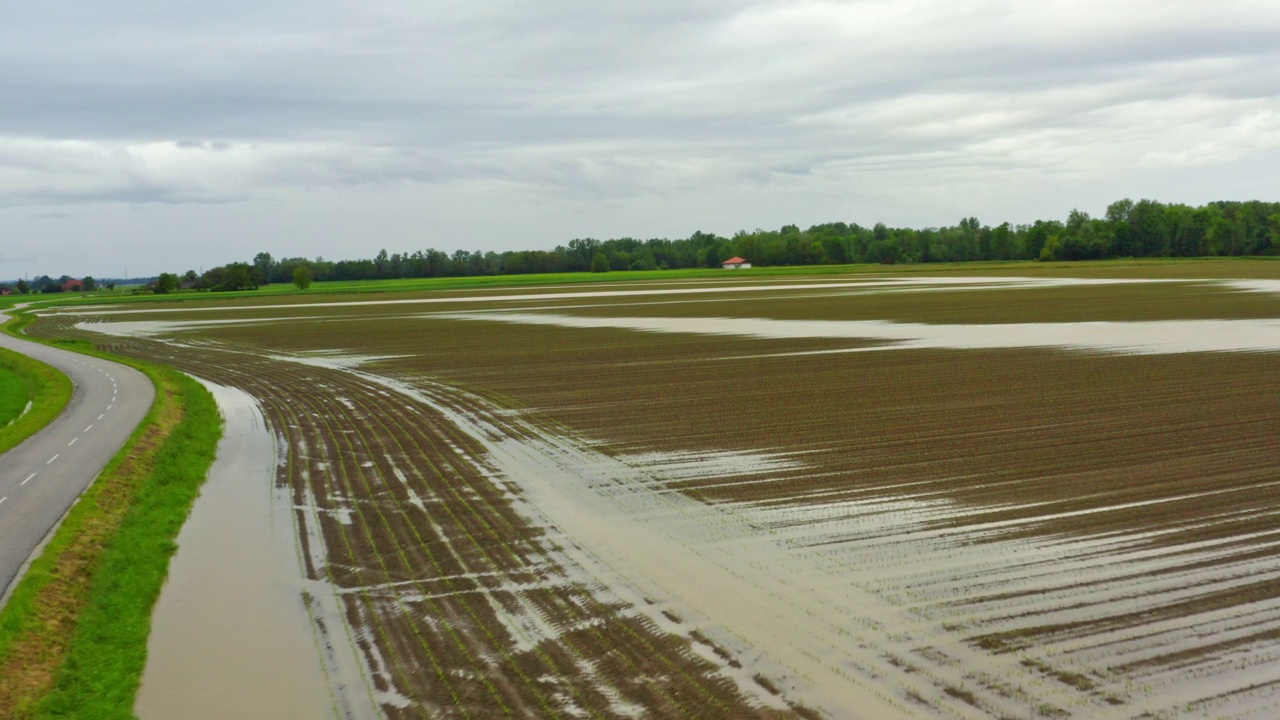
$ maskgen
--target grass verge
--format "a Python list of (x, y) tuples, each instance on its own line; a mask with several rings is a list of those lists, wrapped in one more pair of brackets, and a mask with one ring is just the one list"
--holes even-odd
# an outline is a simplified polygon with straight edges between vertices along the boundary
[[(61, 413), (69, 401), (72, 393), (72, 383), (68, 377), (54, 368), (15, 352), (0, 348), (0, 393), (11, 395), (19, 406), (17, 417), (7, 418), (0, 412), (0, 453), (6, 452), (45, 426)], [(27, 401), (31, 401), (31, 410), (22, 415)]]
[(0, 427), (7, 426), (22, 415), (31, 397), (31, 388), (25, 379), (4, 365), (4, 361), (0, 359)]
[(212, 396), (196, 382), (173, 369), (111, 357), (82, 342), (61, 342), (57, 345), (88, 352), (139, 368), (157, 385), (156, 401), (131, 438), (71, 510), (41, 555), (35, 560), (0, 613), (0, 718), (129, 718), (145, 664), (151, 614), (176, 547), (174, 543), (212, 463), (221, 434), (221, 419)]

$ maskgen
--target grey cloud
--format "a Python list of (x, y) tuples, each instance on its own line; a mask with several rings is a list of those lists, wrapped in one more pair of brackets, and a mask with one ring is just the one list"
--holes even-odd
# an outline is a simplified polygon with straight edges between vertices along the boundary
[(740, 194), (746, 216), (760, 211), (758, 192), (777, 195), (776, 215), (791, 207), (814, 208), (809, 197), (911, 198), (913, 187), (940, 179), (968, 188), (1023, 188), (1041, 182), (1139, 177), (1142, 168), (1211, 166), (1272, 152), (1280, 101), (1280, 9), (1261, 3), (1220, 4), (1186, 0), (1116, 3), (924, 2), (661, 1), (624, 4), (521, 1), (312, 3), (283, 0), (185, 5), (136, 0), (99, 4), (66, 1), (15, 6), (1, 28), (0, 193), (9, 205), (269, 203), (293, 189), (384, 190), (402, 184), (422, 186), (421, 192), (505, 203), (509, 192), (570, 212), (580, 202), (641, 207), (699, 197), (721, 205)]
[[(170, 30), (176, 37), (141, 44), (137, 55), (112, 45), (100, 51), (107, 55), (104, 69), (79, 76), (57, 71), (31, 82), (30, 67), (18, 78), (0, 81), (8, 96), (32, 100), (5, 106), (12, 109), (0, 122), (19, 126), (25, 116), (34, 131), (42, 122), (74, 137), (153, 138), (158, 132), (196, 131), (195, 133), (266, 139), (327, 132), (368, 132), (382, 138), (434, 143), (471, 139), (561, 140), (570, 133), (615, 134), (629, 122), (668, 118), (654, 127), (631, 122), (628, 133), (661, 135), (663, 131), (710, 132), (744, 110), (764, 119), (808, 112), (843, 101), (871, 102), (906, 92), (1002, 89), (1010, 92), (1063, 82), (1092, 82), (1147, 63), (1274, 52), (1275, 25), (1222, 29), (1183, 26), (1154, 39), (1140, 35), (1108, 34), (1106, 41), (1081, 38), (1078, 43), (1028, 44), (986, 35), (924, 43), (907, 34), (898, 53), (830, 52), (834, 42), (802, 37), (751, 48), (724, 36), (723, 26), (739, 14), (720, 2), (695, 5), (696, 12), (681, 14), (673, 5), (648, 12), (584, 11), (581, 4), (558, 10), (537, 9), (528, 4), (481, 3), (468, 17), (408, 17), (404, 22), (356, 22), (351, 29), (327, 28), (327, 33), (262, 29), (258, 43), (242, 40), (242, 33), (212, 34), (181, 26)], [(191, 60), (190, 53), (210, 52), (218, 60)]]
[[(222, 196), (198, 193), (188, 193), (169, 186), (140, 184), (132, 185), (122, 183), (108, 187), (81, 189), (77, 188), (52, 190), (44, 189), (9, 195), (0, 200), (0, 208), (44, 207), (59, 206), (81, 206), (108, 203), (131, 205), (162, 204), (180, 205), (195, 204), (222, 204), (244, 200), (244, 196)], [(29, 217), (37, 219), (62, 219), (74, 216), (68, 212), (46, 211), (33, 214)]]
[(223, 140), (207, 141), (202, 141), (183, 139), (174, 142), (175, 147), (186, 150), (208, 150), (220, 152), (229, 150), (234, 146), (231, 142)]

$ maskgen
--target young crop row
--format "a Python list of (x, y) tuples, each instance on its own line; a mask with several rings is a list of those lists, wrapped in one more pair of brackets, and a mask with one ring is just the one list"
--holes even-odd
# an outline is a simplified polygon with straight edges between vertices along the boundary
[[(859, 346), (846, 340), (779, 340), (575, 329), (403, 316), (402, 310), (359, 308), (347, 320), (203, 328), (200, 353), (135, 340), (120, 344), (254, 392), (293, 447), (288, 476), (302, 518), (325, 548), (310, 572), (333, 583), (372, 666), (388, 713), (440, 712), (619, 715), (642, 711), (719, 716), (754, 704), (690, 651), (690, 639), (761, 674), (776, 689), (809, 688), (825, 707), (849, 707), (823, 689), (864, 687), (889, 717), (1058, 716), (1265, 716), (1280, 705), (1280, 657), (1272, 651), (1280, 625), (1280, 526), (1273, 502), (1280, 460), (1280, 357), (1270, 353), (1102, 356), (1046, 350), (865, 352), (785, 356)], [(733, 625), (734, 598), (677, 587), (664, 602), (697, 625), (697, 636), (593, 585), (557, 549), (576, 540), (519, 509), (543, 500), (518, 469), (556, 478), (549, 488), (642, 519), (669, 544), (671, 564), (690, 562), (769, 609), (764, 633)], [(950, 310), (926, 294), (864, 302), (853, 297), (651, 306), (653, 314), (950, 316), (978, 313), (1069, 318), (1074, 298), (1089, 312), (1112, 312), (1085, 293), (1063, 290), (975, 292), (976, 305)], [(1255, 316), (1276, 301), (1157, 287), (1105, 292), (1138, 316)], [(388, 358), (358, 373), (269, 357), (311, 350)], [(662, 678), (650, 694), (627, 683), (631, 677)], [(634, 313), (623, 301), (581, 313)]]
[(135, 340), (114, 346), (250, 392), (259, 398), (271, 423), (291, 444), (281, 479), (292, 488), (299, 526), (316, 529), (301, 536), (324, 547), (303, 547), (311, 579), (329, 584), (369, 670), (369, 691), (389, 717), (443, 716), (480, 718), (499, 714), (532, 717), (568, 716), (623, 717), (639, 709), (662, 716), (747, 717), (763, 713), (711, 665), (690, 652), (688, 640), (662, 632), (635, 608), (599, 597), (598, 589), (583, 584), (544, 541), (542, 529), (528, 526), (513, 510), (503, 488), (488, 476), (474, 445), (427, 404), (398, 397), (349, 373), (272, 360), (254, 351), (207, 345), (181, 348)]

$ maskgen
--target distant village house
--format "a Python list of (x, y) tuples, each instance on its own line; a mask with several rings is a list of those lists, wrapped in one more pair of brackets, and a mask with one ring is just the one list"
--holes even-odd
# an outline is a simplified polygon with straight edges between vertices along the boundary
[(7, 286), (0, 286), (0, 296), (8, 296), (12, 295), (12, 290)]
[(84, 291), (84, 284), (82, 280), (74, 279), (68, 279), (62, 286), (63, 292), (69, 292)]
[(725, 269), (749, 269), (752, 267), (750, 263), (743, 258), (736, 256), (727, 260), (723, 261), (722, 266)]

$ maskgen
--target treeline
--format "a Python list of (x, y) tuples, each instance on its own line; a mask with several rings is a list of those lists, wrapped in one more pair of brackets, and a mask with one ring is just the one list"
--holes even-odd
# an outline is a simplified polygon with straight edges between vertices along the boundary
[(41, 293), (48, 294), (78, 291), (94, 291), (101, 287), (107, 289), (114, 289), (115, 283), (108, 283), (101, 286), (92, 276), (87, 276), (81, 280), (65, 275), (55, 279), (47, 275), (40, 275), (29, 282), (24, 279), (17, 280), (11, 288), (5, 284), (0, 284), (0, 292), (7, 291), (18, 294)]
[(956, 226), (919, 229), (837, 223), (819, 224), (804, 230), (792, 224), (777, 230), (740, 231), (730, 238), (697, 231), (687, 239), (576, 239), (554, 249), (493, 252), (460, 250), (450, 253), (432, 249), (403, 253), (380, 252), (373, 258), (334, 261), (300, 258), (275, 259), (268, 253), (259, 253), (251, 263), (235, 263), (210, 270), (203, 275), (161, 276), (177, 287), (220, 290), (247, 289), (264, 283), (293, 282), (298, 268), (308, 269), (298, 276), (299, 284), (328, 280), (362, 280), (483, 275), (720, 267), (722, 261), (738, 255), (758, 267), (858, 263), (917, 263), (995, 260), (1080, 260), (1119, 257), (1179, 257), (1269, 255), (1280, 254), (1280, 203), (1250, 202), (1214, 202), (1201, 207), (1125, 199), (1109, 205), (1103, 218), (1094, 218), (1079, 210), (1071, 212), (1065, 222), (1052, 220), (1023, 225), (983, 225), (975, 218), (962, 219)]

